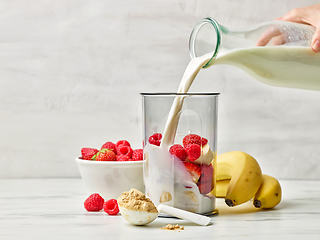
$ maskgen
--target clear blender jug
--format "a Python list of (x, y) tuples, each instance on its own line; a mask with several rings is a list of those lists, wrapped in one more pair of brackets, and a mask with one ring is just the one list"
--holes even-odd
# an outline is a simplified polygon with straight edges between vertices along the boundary
[(263, 23), (248, 29), (242, 30), (232, 30), (220, 25), (214, 18), (205, 18), (196, 24), (190, 36), (189, 47), (191, 58), (207, 55), (209, 60), (203, 68), (218, 64), (226, 64), (235, 66), (241, 68), (257, 80), (270, 85), (306, 89), (320, 90), (320, 79), (319, 75), (320, 67), (320, 55), (312, 51), (311, 46), (311, 40), (315, 30), (312, 26), (282, 21), (274, 21)]
[[(215, 202), (215, 187), (217, 135), (217, 121), (218, 93), (141, 93), (143, 106), (143, 125), (144, 147), (144, 163), (143, 167), (145, 190), (147, 196), (153, 201), (155, 205), (164, 204), (188, 211), (212, 216), (217, 214)], [(188, 149), (185, 139), (192, 136), (193, 137), (199, 136), (200, 141), (198, 146), (202, 154), (195, 159), (192, 159), (183, 148)], [(179, 113), (171, 116), (170, 111), (177, 97), (183, 103), (179, 109)], [(167, 125), (168, 120), (173, 120), (171, 124)], [(190, 144), (189, 147), (194, 147), (198, 144)], [(172, 137), (166, 137), (166, 135), (172, 135)]]

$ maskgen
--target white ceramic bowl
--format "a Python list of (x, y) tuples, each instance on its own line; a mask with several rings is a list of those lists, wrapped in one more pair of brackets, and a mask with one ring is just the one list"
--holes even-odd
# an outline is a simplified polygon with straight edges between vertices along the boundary
[(112, 199), (117, 199), (123, 192), (128, 191), (132, 188), (134, 188), (144, 193), (143, 174), (143, 161), (126, 161), (120, 162), (83, 160), (83, 159), (76, 158), (75, 160), (78, 165), (80, 172), (82, 178), (86, 187), (90, 193), (99, 193), (105, 200)]

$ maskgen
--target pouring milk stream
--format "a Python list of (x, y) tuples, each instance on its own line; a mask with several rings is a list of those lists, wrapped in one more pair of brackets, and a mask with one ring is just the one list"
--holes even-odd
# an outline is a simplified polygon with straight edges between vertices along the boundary
[[(160, 147), (154, 145), (148, 144), (144, 147), (145, 154), (148, 155), (148, 177), (144, 173), (146, 191), (151, 200), (158, 206), (163, 193), (167, 193), (172, 197), (172, 201), (164, 203), (187, 211), (201, 213), (207, 213), (212, 212), (215, 208), (213, 197), (208, 197), (201, 194), (197, 185), (192, 180), (183, 163), (179, 161), (173, 161), (171, 154), (169, 153), (169, 149), (174, 143), (177, 129), (179, 122), (180, 114), (182, 109), (185, 96), (183, 95), (177, 95), (174, 99), (168, 115), (162, 136)], [(201, 68), (210, 60), (211, 54), (210, 54), (192, 59), (188, 65), (183, 76), (177, 92), (183, 94), (188, 92), (193, 82)], [(209, 164), (212, 162), (212, 156), (209, 160)], [(159, 175), (161, 172), (161, 177)], [(158, 178), (154, 176), (159, 176)]]

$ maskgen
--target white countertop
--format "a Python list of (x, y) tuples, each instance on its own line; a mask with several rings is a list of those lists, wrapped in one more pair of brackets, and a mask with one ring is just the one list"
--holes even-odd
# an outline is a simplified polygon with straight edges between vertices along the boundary
[[(218, 199), (217, 206), (220, 215), (212, 218), (212, 223), (208, 226), (197, 226), (182, 220), (170, 218), (159, 218), (147, 226), (134, 226), (125, 221), (121, 216), (110, 216), (103, 212), (87, 212), (83, 206), (83, 202), (90, 194), (86, 190), (81, 179), (1, 179), (0, 184), (0, 240), (15, 239), (95, 239), (191, 239), (294, 239), (319, 239), (320, 235), (320, 181), (280, 181), (283, 189), (283, 200), (275, 209), (267, 211), (256, 210), (250, 202), (234, 208), (230, 208), (225, 205), (222, 199)], [(160, 228), (170, 223), (182, 225), (186, 229), (181, 231), (167, 231)]]

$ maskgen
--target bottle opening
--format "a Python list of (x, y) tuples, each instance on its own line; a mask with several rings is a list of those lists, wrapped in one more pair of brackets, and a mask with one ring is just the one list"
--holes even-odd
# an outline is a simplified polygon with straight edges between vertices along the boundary
[(217, 55), (221, 40), (219, 24), (215, 20), (211, 18), (205, 18), (196, 24), (190, 36), (189, 45), (189, 50), (191, 58), (199, 57), (212, 52), (212, 57), (210, 61), (203, 67), (209, 66)]

